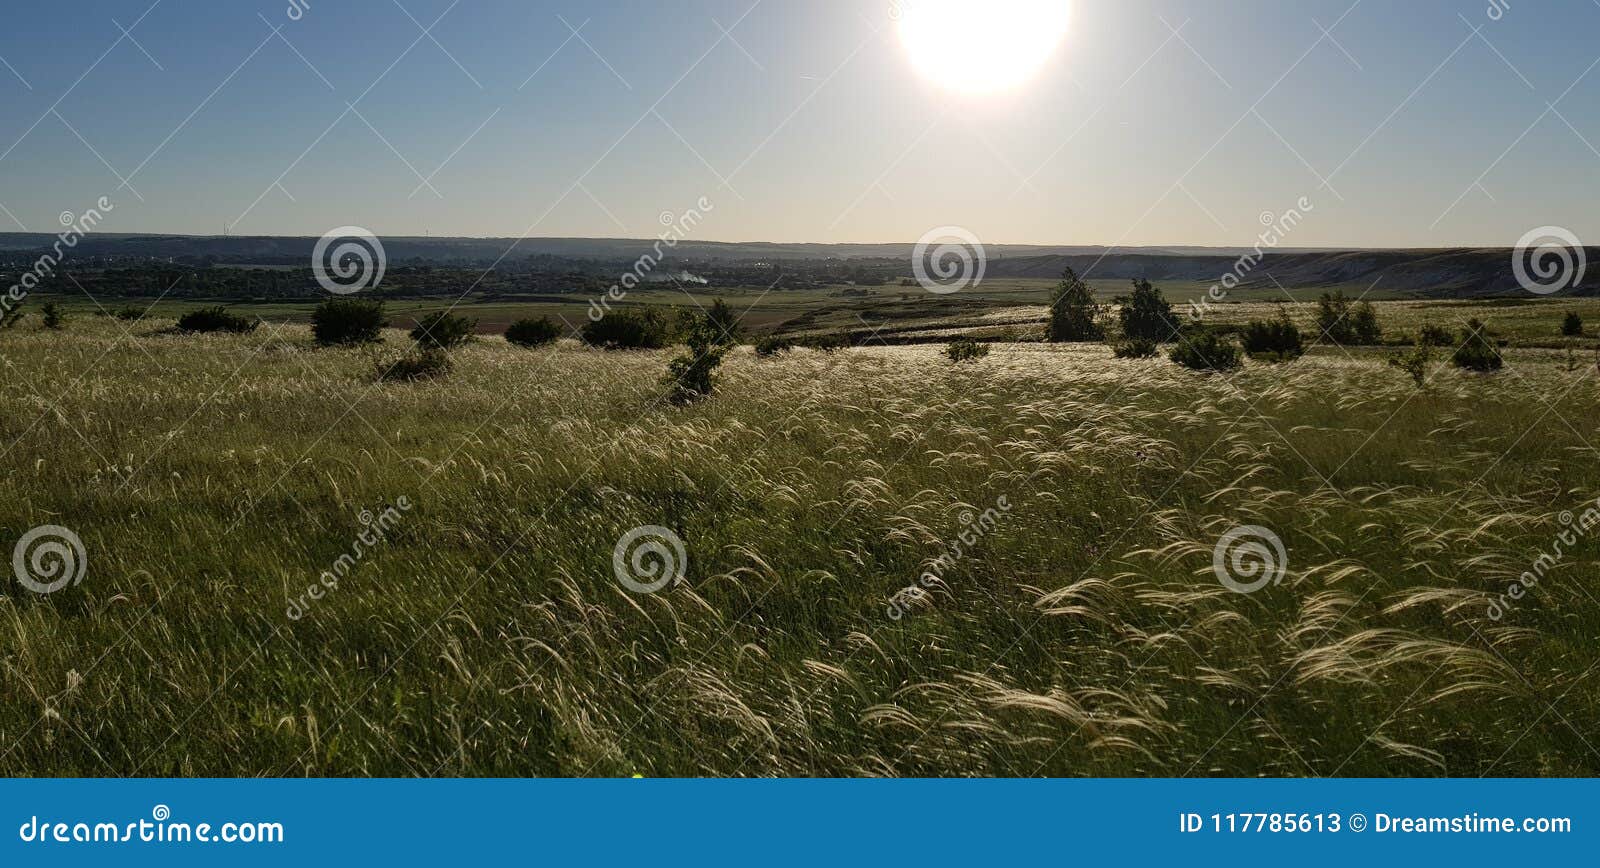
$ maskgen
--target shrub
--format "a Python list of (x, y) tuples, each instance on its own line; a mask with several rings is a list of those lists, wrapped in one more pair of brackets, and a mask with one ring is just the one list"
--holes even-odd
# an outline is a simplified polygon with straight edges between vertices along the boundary
[(1562, 326), (1562, 332), (1563, 336), (1576, 337), (1584, 335), (1584, 328), (1583, 321), (1580, 315), (1575, 312), (1568, 312), (1565, 317)]
[(464, 344), (470, 339), (478, 321), (444, 311), (431, 314), (421, 319), (410, 333), (411, 340), (424, 348), (448, 349)]
[(1461, 342), (1454, 354), (1453, 361), (1456, 366), (1463, 369), (1484, 372), (1498, 370), (1504, 366), (1503, 357), (1484, 324), (1474, 318), (1470, 320), (1461, 334)]
[(944, 354), (953, 362), (974, 361), (989, 356), (991, 348), (986, 344), (982, 344), (969, 337), (962, 337), (954, 340), (947, 345)]
[(755, 351), (758, 356), (765, 357), (771, 357), (790, 350), (794, 347), (794, 343), (790, 340), (772, 336), (760, 338), (755, 345)]
[(635, 310), (616, 310), (586, 324), (582, 330), (583, 339), (594, 346), (609, 350), (626, 349), (660, 349), (668, 344), (668, 329), (665, 317), (657, 310), (646, 308)]
[(847, 346), (848, 342), (843, 336), (835, 334), (827, 334), (810, 337), (801, 341), (799, 345), (825, 352), (830, 353)]
[(1047, 331), (1047, 340), (1051, 342), (1083, 342), (1100, 340), (1103, 336), (1103, 330), (1099, 323), (1101, 308), (1095, 301), (1092, 292), (1087, 285), (1071, 268), (1067, 268), (1052, 294)]
[(1173, 314), (1171, 304), (1164, 299), (1160, 290), (1152, 285), (1148, 280), (1136, 279), (1133, 283), (1132, 296), (1118, 299), (1121, 304), (1119, 315), (1123, 333), (1125, 338), (1140, 338), (1163, 343), (1172, 341), (1178, 336), (1180, 329), (1179, 321)]
[(668, 398), (674, 404), (685, 405), (710, 396), (714, 389), (714, 375), (726, 351), (725, 334), (721, 325), (708, 315), (687, 336), (688, 353), (674, 359), (670, 362), (665, 382), (673, 388)]
[(716, 334), (719, 343), (726, 346), (736, 344), (741, 332), (739, 319), (728, 304), (721, 299), (716, 299), (706, 313), (707, 321)]
[(382, 302), (362, 299), (344, 298), (332, 298), (321, 303), (313, 312), (312, 321), (313, 334), (317, 343), (325, 346), (370, 343), (380, 341), (382, 329), (388, 325)]
[(1433, 358), (1433, 346), (1420, 336), (1415, 346), (1404, 352), (1390, 356), (1389, 364), (1404, 371), (1412, 377), (1418, 388), (1423, 387)]
[(1351, 303), (1342, 292), (1323, 293), (1318, 300), (1317, 324), (1322, 333), (1331, 341), (1340, 345), (1369, 345), (1381, 342), (1382, 331), (1377, 319), (1375, 308), (1369, 302)]
[(1454, 336), (1447, 328), (1431, 324), (1424, 324), (1421, 328), (1417, 342), (1428, 347), (1451, 347), (1455, 345)]
[(563, 332), (562, 327), (547, 317), (525, 318), (512, 323), (505, 332), (505, 338), (508, 342), (521, 347), (536, 347), (559, 340)]
[(1113, 350), (1115, 357), (1121, 359), (1141, 359), (1157, 357), (1159, 351), (1158, 344), (1151, 340), (1139, 338), (1130, 338), (1115, 344)]
[(8, 329), (14, 326), (22, 320), (26, 315), (19, 305), (11, 306), (0, 304), (0, 329)]
[(42, 324), (45, 329), (58, 330), (62, 328), (64, 324), (64, 318), (60, 311), (59, 307), (53, 302), (47, 302), (41, 307), (42, 319)]
[(229, 312), (220, 305), (189, 311), (178, 318), (176, 325), (179, 331), (204, 333), (213, 332), (246, 333), (254, 331), (260, 323)]
[(1351, 324), (1355, 342), (1364, 345), (1375, 345), (1381, 343), (1382, 331), (1378, 323), (1375, 309), (1371, 303), (1363, 301), (1354, 307), (1351, 314)]
[(441, 347), (427, 347), (406, 354), (393, 361), (379, 362), (376, 371), (377, 380), (384, 381), (410, 382), (441, 377), (451, 370), (452, 364), (448, 355)]
[(1209, 329), (1199, 328), (1189, 328), (1178, 334), (1178, 342), (1168, 355), (1171, 360), (1185, 367), (1200, 371), (1225, 372), (1241, 367), (1242, 361), (1238, 347), (1227, 337)]
[(136, 321), (143, 318), (144, 312), (137, 307), (129, 306), (118, 309), (114, 314), (117, 319), (125, 321)]
[(1243, 349), (1253, 358), (1274, 362), (1291, 361), (1304, 355), (1304, 347), (1300, 331), (1285, 312), (1276, 320), (1253, 320), (1246, 325), (1242, 333)]

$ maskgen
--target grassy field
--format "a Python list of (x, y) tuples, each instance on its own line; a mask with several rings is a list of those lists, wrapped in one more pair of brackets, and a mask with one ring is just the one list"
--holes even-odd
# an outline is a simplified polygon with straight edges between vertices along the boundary
[[(760, 359), (743, 347), (728, 357), (715, 398), (684, 409), (662, 403), (667, 353), (601, 353), (570, 342), (530, 352), (487, 337), (459, 351), (450, 377), (425, 384), (374, 384), (373, 359), (400, 351), (400, 331), (378, 350), (316, 350), (304, 326), (270, 324), (250, 336), (174, 336), (167, 321), (76, 317), (58, 334), (25, 326), (0, 334), (0, 542), (43, 524), (66, 525), (83, 540), (82, 583), (40, 596), (7, 579), (0, 601), (0, 766), (13, 775), (1600, 775), (1600, 604), (1592, 537), (1570, 546), (1538, 586), (1491, 618), (1491, 606), (1600, 494), (1600, 388), (1592, 356), (1515, 346), (1492, 377), (1441, 367), (1422, 391), (1374, 350), (1319, 349), (1296, 363), (1206, 378), (1161, 360), (1116, 361), (1104, 345), (997, 344), (988, 359), (955, 367), (933, 346), (871, 346)], [(649, 595), (619, 585), (612, 558), (619, 536), (644, 524), (668, 527), (686, 543), (686, 581)], [(1225, 589), (1212, 567), (1217, 540), (1240, 524), (1269, 528), (1285, 545), (1283, 581), (1247, 595)], [(304, 596), (388, 507), (396, 520), (321, 600)], [(1541, 336), (1570, 304), (1495, 313), (1510, 334)], [(1468, 307), (1406, 312), (1448, 323)]]

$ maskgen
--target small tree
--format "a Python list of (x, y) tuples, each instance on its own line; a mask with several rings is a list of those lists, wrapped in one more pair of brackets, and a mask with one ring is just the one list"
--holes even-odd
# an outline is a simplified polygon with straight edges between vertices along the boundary
[(1370, 302), (1363, 301), (1353, 307), (1350, 316), (1352, 330), (1355, 342), (1362, 345), (1375, 345), (1381, 343), (1382, 331), (1377, 319), (1375, 308)]
[(1067, 268), (1052, 293), (1047, 331), (1047, 339), (1051, 342), (1084, 342), (1101, 340), (1104, 336), (1099, 321), (1101, 309), (1088, 285), (1071, 268)]
[(709, 325), (717, 331), (721, 345), (732, 345), (737, 343), (741, 333), (739, 318), (725, 301), (721, 299), (716, 299), (706, 313)]
[(478, 321), (444, 311), (431, 314), (421, 319), (410, 333), (410, 338), (422, 348), (450, 349), (465, 343), (470, 339)]
[(562, 334), (562, 328), (548, 317), (542, 317), (537, 319), (525, 318), (512, 323), (505, 332), (505, 337), (508, 342), (521, 347), (531, 347), (540, 346), (558, 340)]
[(1565, 317), (1562, 326), (1562, 335), (1570, 337), (1578, 337), (1584, 335), (1584, 327), (1582, 318), (1577, 312), (1568, 312)]
[(1318, 300), (1317, 325), (1327, 339), (1339, 345), (1371, 345), (1381, 343), (1382, 331), (1377, 319), (1376, 310), (1370, 302), (1352, 303), (1342, 291), (1331, 293), (1323, 293)]
[(1323, 293), (1318, 300), (1317, 324), (1323, 336), (1335, 344), (1346, 345), (1355, 343), (1355, 332), (1349, 317), (1349, 302), (1342, 291), (1331, 293)]
[(22, 309), (20, 304), (12, 305), (0, 304), (0, 329), (8, 329), (13, 327), (25, 317), (25, 313)]
[(1412, 377), (1418, 388), (1422, 388), (1426, 383), (1426, 379), (1433, 357), (1433, 346), (1420, 337), (1416, 344), (1408, 350), (1390, 357), (1389, 364), (1404, 371)]
[(953, 362), (958, 363), (968, 361), (974, 361), (989, 356), (991, 348), (986, 344), (982, 344), (969, 337), (961, 337), (950, 342), (943, 353)]
[(47, 302), (41, 307), (42, 319), (42, 324), (44, 328), (52, 330), (58, 330), (62, 328), (64, 324), (64, 318), (60, 311), (59, 307), (53, 302)]
[(313, 311), (312, 322), (313, 335), (317, 343), (324, 346), (349, 345), (378, 342), (382, 339), (382, 329), (389, 324), (381, 301), (350, 298), (332, 298), (324, 301)]
[(1245, 351), (1253, 358), (1271, 362), (1291, 361), (1304, 355), (1304, 348), (1301, 333), (1286, 312), (1282, 311), (1278, 319), (1267, 321), (1257, 320), (1249, 322), (1244, 329), (1242, 338)]
[(720, 326), (707, 315), (687, 337), (688, 353), (671, 360), (665, 382), (672, 387), (668, 398), (673, 404), (686, 405), (710, 396), (714, 389), (714, 375), (727, 349), (724, 332)]
[(1134, 279), (1132, 295), (1118, 300), (1121, 304), (1119, 315), (1123, 333), (1126, 338), (1141, 338), (1163, 343), (1176, 339), (1180, 330), (1179, 322), (1172, 312), (1171, 304), (1164, 299), (1160, 290), (1152, 285), (1148, 280)]
[(1475, 318), (1470, 320), (1461, 335), (1461, 343), (1454, 353), (1453, 362), (1459, 368), (1483, 372), (1498, 370), (1504, 366), (1503, 357), (1484, 324)]
[(1231, 340), (1215, 331), (1201, 327), (1192, 327), (1182, 331), (1178, 338), (1178, 344), (1170, 351), (1169, 359), (1192, 370), (1212, 372), (1229, 372), (1243, 365), (1239, 349)]

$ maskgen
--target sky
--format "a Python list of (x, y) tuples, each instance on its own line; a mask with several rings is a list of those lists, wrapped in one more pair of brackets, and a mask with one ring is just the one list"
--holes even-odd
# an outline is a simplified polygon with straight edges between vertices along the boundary
[(961, 226), (988, 244), (1251, 245), (1269, 217), (1304, 210), (1285, 246), (1384, 247), (1512, 246), (1531, 229), (1553, 224), (1600, 244), (1600, 0), (1216, 0), (1072, 0), (1067, 33), (1034, 76), (1008, 90), (972, 95), (924, 73), (901, 43), (895, 0), (700, 0), (601, 2), (522, 0), (85, 0), (70, 5), (18, 4), (8, 11), (0, 72), (0, 228), (55, 233), (62, 212), (81, 213), (104, 195), (113, 204), (101, 231), (314, 236), (350, 224), (384, 235), (653, 237), (665, 216), (700, 210), (696, 241), (911, 242), (938, 226)]

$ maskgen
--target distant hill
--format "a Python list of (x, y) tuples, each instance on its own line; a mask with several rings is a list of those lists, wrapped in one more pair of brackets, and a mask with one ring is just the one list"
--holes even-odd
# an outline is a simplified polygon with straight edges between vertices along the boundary
[[(1268, 284), (1272, 279), (1290, 289), (1381, 282), (1383, 290), (1432, 297), (1469, 297), (1522, 292), (1513, 273), (1511, 250), (1503, 248), (1388, 250), (1344, 250), (1281, 248), (1265, 256), (1240, 282), (1245, 286)], [(1147, 278), (1153, 280), (1218, 282), (1248, 249), (1193, 247), (1120, 248), (999, 244), (986, 246), (989, 277), (1054, 279), (1069, 265), (1084, 276), (1100, 279)], [(463, 238), (383, 237), (389, 262), (425, 262), (486, 267), (496, 262), (542, 256), (627, 263), (652, 250), (655, 239), (578, 238)], [(80, 255), (213, 260), (226, 263), (298, 265), (309, 262), (317, 238), (280, 236), (201, 236), (97, 233), (82, 239), (75, 252)], [(913, 243), (847, 244), (683, 241), (671, 251), (672, 259), (727, 262), (852, 260), (886, 262), (911, 260)], [(0, 251), (16, 252), (47, 248), (56, 236), (37, 233), (0, 233)], [(1600, 295), (1600, 248), (1587, 248), (1588, 259), (1595, 267), (1574, 294)]]
[[(1269, 253), (1244, 275), (1241, 286), (1268, 284), (1274, 280), (1289, 289), (1352, 284), (1379, 284), (1384, 290), (1430, 297), (1467, 297), (1523, 293), (1513, 270), (1511, 249), (1476, 248), (1470, 249), (1418, 250), (1300, 251)], [(1238, 255), (1194, 254), (1155, 254), (1134, 251), (1106, 256), (1078, 254), (1013, 257), (989, 261), (989, 276), (1050, 278), (1069, 266), (1084, 276), (1105, 279), (1196, 280), (1215, 283), (1235, 267)], [(1587, 261), (1595, 264), (1573, 295), (1600, 295), (1600, 248), (1586, 248)]]

